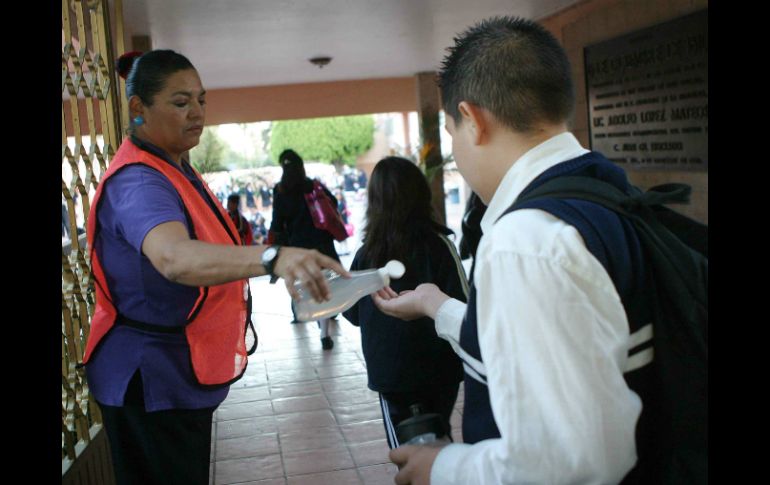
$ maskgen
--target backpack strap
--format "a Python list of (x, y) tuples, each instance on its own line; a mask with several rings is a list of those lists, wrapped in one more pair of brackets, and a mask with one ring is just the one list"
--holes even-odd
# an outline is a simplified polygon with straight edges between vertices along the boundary
[(702, 295), (692, 283), (692, 274), (686, 269), (690, 266), (682, 263), (692, 261), (691, 248), (682, 243), (678, 237), (659, 221), (653, 208), (667, 203), (688, 203), (691, 192), (690, 186), (683, 184), (667, 184), (654, 187), (643, 193), (639, 189), (631, 187), (629, 194), (610, 184), (594, 178), (577, 176), (564, 176), (551, 179), (536, 187), (523, 193), (503, 215), (520, 208), (525, 208), (526, 203), (538, 199), (575, 199), (593, 202), (628, 218), (633, 224), (641, 237), (651, 241), (661, 252), (661, 256), (670, 267), (674, 268), (681, 281), (702, 304), (707, 305), (706, 295)]
[(559, 198), (568, 198), (586, 200), (597, 203), (609, 209), (632, 218), (632, 213), (638, 213), (642, 207), (649, 207), (673, 203), (689, 203), (691, 192), (691, 187), (684, 184), (666, 184), (653, 187), (645, 193), (634, 187), (630, 188), (630, 194), (624, 192), (615, 186), (595, 178), (578, 176), (565, 176), (554, 178), (526, 192), (519, 197), (511, 210), (515, 210), (517, 204), (531, 199), (548, 197)]

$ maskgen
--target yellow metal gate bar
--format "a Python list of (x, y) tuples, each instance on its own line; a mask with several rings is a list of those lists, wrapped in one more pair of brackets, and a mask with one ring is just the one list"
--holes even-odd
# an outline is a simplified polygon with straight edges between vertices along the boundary
[[(93, 308), (91, 271), (85, 241), (85, 230), (91, 201), (101, 176), (106, 170), (122, 139), (123, 110), (115, 68), (108, 0), (62, 0), (62, 327), (62, 471), (63, 475), (84, 451), (101, 427), (101, 417), (98, 407), (90, 395), (83, 370), (75, 366), (82, 361)], [(118, 50), (123, 51), (122, 1), (113, 2), (117, 12)]]

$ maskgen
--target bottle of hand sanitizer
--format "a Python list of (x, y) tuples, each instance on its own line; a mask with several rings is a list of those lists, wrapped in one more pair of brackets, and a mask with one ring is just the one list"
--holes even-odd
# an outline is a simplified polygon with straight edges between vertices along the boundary
[(358, 300), (379, 290), (390, 284), (390, 279), (397, 279), (403, 276), (406, 267), (400, 262), (392, 259), (383, 268), (350, 272), (351, 278), (344, 278), (332, 270), (324, 270), (323, 272), (331, 292), (330, 301), (320, 302), (315, 301), (311, 295), (299, 282), (295, 283), (295, 287), (301, 297), (295, 301), (295, 308), (296, 318), (300, 321), (312, 321), (319, 320), (339, 314), (353, 306)]

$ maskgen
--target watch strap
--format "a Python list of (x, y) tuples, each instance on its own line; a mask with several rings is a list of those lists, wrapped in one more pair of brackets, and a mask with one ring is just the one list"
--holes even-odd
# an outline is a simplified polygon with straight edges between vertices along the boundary
[(274, 268), (280, 254), (281, 246), (279, 245), (272, 245), (267, 249), (265, 249), (266, 252), (270, 248), (275, 248), (275, 255), (269, 260), (265, 260), (263, 256), (262, 260), (262, 264), (269, 275), (274, 278), (276, 276), (274, 273)]

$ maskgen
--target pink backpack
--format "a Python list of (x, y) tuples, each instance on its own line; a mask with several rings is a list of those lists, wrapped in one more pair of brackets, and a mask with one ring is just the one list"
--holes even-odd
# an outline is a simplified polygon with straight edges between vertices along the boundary
[(340, 241), (347, 239), (348, 233), (344, 224), (339, 214), (323, 188), (322, 184), (318, 180), (313, 180), (313, 190), (309, 193), (304, 194), (305, 200), (309, 210), (315, 227), (327, 231), (333, 236), (335, 240)]

